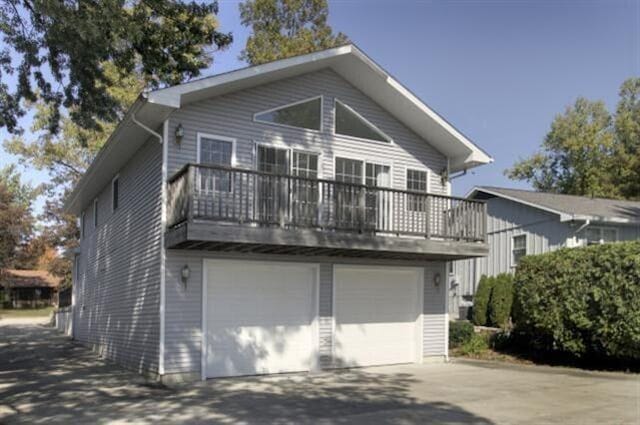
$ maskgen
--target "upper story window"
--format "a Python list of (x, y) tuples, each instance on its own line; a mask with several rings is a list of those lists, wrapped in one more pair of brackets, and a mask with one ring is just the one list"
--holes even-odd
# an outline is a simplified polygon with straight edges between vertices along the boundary
[[(423, 170), (407, 169), (406, 172), (406, 186), (408, 191), (422, 192), (427, 193), (428, 191), (428, 172)], [(407, 208), (410, 211), (424, 212), (426, 209), (426, 198), (415, 195), (409, 195), (408, 199)]]
[(616, 228), (598, 227), (588, 227), (584, 233), (584, 237), (588, 245), (608, 243), (617, 241), (618, 237)]
[(292, 174), (296, 176), (314, 179), (318, 178), (318, 154), (314, 153), (304, 152), (298, 151), (294, 151), (292, 158)]
[(118, 210), (117, 209), (119, 205), (119, 176), (116, 176), (112, 181), (112, 211)]
[(289, 150), (285, 148), (274, 147), (272, 146), (258, 145), (257, 150), (257, 170), (263, 172), (282, 175), (289, 174)]
[(340, 101), (335, 99), (335, 133), (338, 134), (364, 139), (390, 143), (392, 139), (353, 109)]
[(95, 229), (98, 225), (98, 208), (99, 202), (98, 204), (98, 199), (95, 199), (93, 203), (93, 221), (94, 227)]
[(322, 96), (312, 98), (281, 106), (268, 110), (256, 113), (254, 116), (255, 121), (284, 126), (302, 128), (321, 131), (322, 115)]
[[(234, 161), (235, 139), (219, 136), (203, 134), (198, 134), (197, 143), (197, 162), (201, 164), (226, 166), (231, 167)], [(197, 171), (200, 190), (205, 192), (212, 191), (218, 191), (231, 192), (231, 177), (229, 171), (202, 168)]]
[(521, 258), (527, 254), (527, 234), (513, 236), (512, 241), (512, 266), (517, 266)]

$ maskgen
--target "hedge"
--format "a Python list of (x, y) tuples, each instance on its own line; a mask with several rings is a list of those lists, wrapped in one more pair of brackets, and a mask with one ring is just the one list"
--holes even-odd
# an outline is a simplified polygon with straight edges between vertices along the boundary
[(504, 273), (495, 277), (495, 281), (492, 288), (488, 311), (489, 321), (491, 325), (498, 327), (505, 326), (508, 322), (511, 315), (514, 294), (513, 279), (513, 275)]
[(472, 313), (473, 323), (478, 326), (488, 326), (488, 308), (492, 290), (494, 279), (493, 279), (484, 275), (481, 277), (473, 299), (473, 308)]
[(449, 323), (449, 347), (454, 348), (458, 347), (466, 343), (473, 337), (474, 333), (474, 326), (470, 322), (464, 321), (453, 321)]
[(579, 357), (587, 356), (640, 359), (640, 242), (624, 242), (569, 249), (564, 249), (540, 255), (524, 257), (518, 266), (515, 277), (515, 297), (514, 316), (516, 331), (524, 335), (533, 348), (564, 352)]
[(483, 275), (480, 280), (474, 297), (473, 314), (473, 323), (479, 326), (494, 326), (499, 327), (505, 325), (508, 321), (511, 315), (511, 311), (513, 300), (513, 276), (505, 273), (492, 277)]

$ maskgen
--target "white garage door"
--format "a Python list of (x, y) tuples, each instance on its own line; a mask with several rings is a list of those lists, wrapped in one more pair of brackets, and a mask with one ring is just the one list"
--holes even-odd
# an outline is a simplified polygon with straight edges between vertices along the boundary
[(420, 269), (361, 267), (335, 267), (335, 316), (336, 320), (335, 343), (336, 360), (346, 366), (362, 366), (417, 362), (422, 361), (422, 286), (421, 279), (422, 273)]
[(205, 261), (206, 273), (205, 326), (206, 344), (203, 360), (206, 377), (215, 377), (274, 373), (310, 370), (315, 364), (317, 343), (315, 319), (317, 310), (316, 285), (316, 267), (312, 265), (273, 263), (262, 263), (243, 261), (216, 261)]

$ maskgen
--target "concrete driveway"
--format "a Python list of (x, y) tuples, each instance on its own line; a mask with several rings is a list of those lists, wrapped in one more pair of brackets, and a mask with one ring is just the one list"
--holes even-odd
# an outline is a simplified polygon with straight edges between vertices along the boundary
[(640, 423), (640, 378), (636, 375), (582, 372), (569, 369), (513, 366), (485, 363), (457, 363), (430, 365), (405, 365), (306, 375), (214, 380), (177, 388), (167, 388), (145, 382), (140, 376), (103, 361), (89, 351), (43, 325), (14, 323), (3, 325), (0, 320), (0, 423), (151, 423), (174, 422), (197, 423), (297, 423), (332, 424), (362, 423), (369, 424), (478, 423), (537, 424)]

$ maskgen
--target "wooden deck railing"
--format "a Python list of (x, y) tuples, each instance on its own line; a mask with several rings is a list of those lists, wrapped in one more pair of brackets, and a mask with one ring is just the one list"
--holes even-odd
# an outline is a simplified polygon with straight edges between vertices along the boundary
[(486, 206), (483, 202), (452, 197), (386, 188), (344, 183), (336, 181), (265, 173), (251, 170), (217, 166), (188, 164), (168, 181), (168, 227), (174, 227), (184, 222), (196, 219), (292, 228), (307, 228), (321, 230), (413, 236), (473, 242), (486, 242)]

